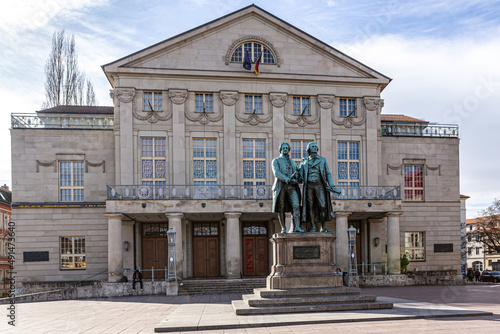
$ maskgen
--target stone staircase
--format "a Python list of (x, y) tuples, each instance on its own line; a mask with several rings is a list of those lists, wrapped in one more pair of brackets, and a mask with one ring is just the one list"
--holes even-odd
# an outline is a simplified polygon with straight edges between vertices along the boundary
[(288, 313), (323, 312), (334, 311), (362, 310), (389, 309), (393, 307), (393, 303), (376, 302), (377, 296), (361, 295), (359, 288), (351, 287), (332, 287), (330, 288), (315, 288), (282, 290), (262, 288), (256, 288), (253, 295), (243, 295), (243, 300), (233, 300), (232, 305), (237, 315), (254, 315)]
[(212, 294), (239, 293), (252, 293), (257, 288), (262, 288), (266, 286), (266, 280), (265, 276), (260, 278), (229, 279), (206, 279), (184, 280), (180, 282), (178, 290), (178, 295), (189, 295)]

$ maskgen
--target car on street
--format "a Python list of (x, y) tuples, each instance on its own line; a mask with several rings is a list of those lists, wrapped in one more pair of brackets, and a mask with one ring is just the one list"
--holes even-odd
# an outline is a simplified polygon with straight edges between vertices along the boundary
[(480, 278), (480, 281), (483, 282), (490, 282), (499, 283), (500, 281), (500, 271), (494, 271), (484, 270)]

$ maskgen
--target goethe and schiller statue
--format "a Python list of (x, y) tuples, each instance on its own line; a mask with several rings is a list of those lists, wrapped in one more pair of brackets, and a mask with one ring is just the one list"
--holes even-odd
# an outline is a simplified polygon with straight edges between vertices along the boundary
[[(330, 221), (334, 219), (334, 215), (331, 200), (330, 192), (340, 195), (340, 191), (335, 186), (326, 159), (318, 155), (318, 145), (314, 142), (310, 142), (307, 147), (308, 157), (303, 159), (299, 168), (289, 155), (290, 151), (290, 145), (284, 141), (279, 148), (280, 156), (274, 159), (272, 164), (275, 181), (273, 185), (273, 211), (278, 213), (281, 226), (281, 233), (286, 233), (285, 220), (285, 212), (292, 212), (293, 222), (293, 232), (305, 232), (301, 225), (302, 223), (311, 222), (312, 228), (307, 232), (315, 232), (317, 223), (321, 224), (320, 232), (332, 232), (325, 227), (326, 221)], [(301, 197), (299, 183), (303, 183), (302, 195)], [(300, 204), (302, 197), (302, 207)]]

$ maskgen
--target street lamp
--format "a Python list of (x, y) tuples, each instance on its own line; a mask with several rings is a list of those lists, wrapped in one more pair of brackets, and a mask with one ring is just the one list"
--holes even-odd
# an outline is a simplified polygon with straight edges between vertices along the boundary
[(351, 224), (351, 227), (347, 230), (349, 242), (349, 250), (348, 254), (349, 258), (348, 260), (349, 266), (349, 270), (348, 268), (349, 275), (357, 275), (357, 270), (356, 249), (356, 228), (354, 228)]
[(176, 263), (175, 244), (176, 234), (175, 230), (171, 227), (167, 232), (168, 246), (168, 275), (167, 280), (170, 281), (177, 281), (176, 272)]

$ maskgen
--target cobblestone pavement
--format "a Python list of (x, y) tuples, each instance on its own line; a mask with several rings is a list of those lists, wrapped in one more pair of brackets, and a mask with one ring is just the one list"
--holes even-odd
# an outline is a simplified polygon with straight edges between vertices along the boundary
[[(181, 306), (186, 307), (186, 304), (193, 304), (193, 308), (199, 307), (199, 304), (227, 304), (233, 299), (241, 299), (241, 294), (225, 294), (169, 297), (163, 296), (143, 296), (100, 299), (57, 301), (19, 304), (15, 304), (15, 327), (9, 325), (7, 305), (0, 305), (0, 333), (148, 333), (154, 333), (154, 328)], [(182, 333), (298, 333), (327, 333), (341, 331), (364, 333), (415, 333), (428, 332), (451, 333), (472, 333), (470, 332), (500, 333), (500, 284), (495, 285), (473, 284), (462, 286), (429, 286), (373, 288), (362, 289), (362, 293), (423, 302), (429, 302), (468, 309), (492, 312), (491, 316), (460, 317), (361, 322), (350, 322), (330, 324), (314, 324), (240, 329), (187, 332)]]

